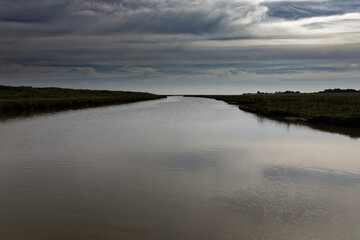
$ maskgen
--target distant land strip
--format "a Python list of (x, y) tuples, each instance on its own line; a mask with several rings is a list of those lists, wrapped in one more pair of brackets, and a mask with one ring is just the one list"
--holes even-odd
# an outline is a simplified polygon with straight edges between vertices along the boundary
[(52, 88), (16, 87), (0, 85), (0, 116), (4, 116), (40, 112), (61, 110), (82, 108), (116, 104), (132, 103), (140, 101), (151, 100), (166, 98), (166, 96), (140, 92), (115, 91), (99, 90), (88, 90), (57, 88)]
[(287, 91), (286, 92), (268, 93), (259, 92), (256, 94), (230, 95), (196, 95), (196, 97), (205, 97), (224, 101), (230, 104), (238, 105), (241, 110), (258, 114), (263, 116), (280, 118), (284, 120), (301, 122), (317, 123), (360, 128), (360, 91), (349, 89), (344, 90), (338, 89), (329, 89), (324, 91), (316, 93), (303, 93)]

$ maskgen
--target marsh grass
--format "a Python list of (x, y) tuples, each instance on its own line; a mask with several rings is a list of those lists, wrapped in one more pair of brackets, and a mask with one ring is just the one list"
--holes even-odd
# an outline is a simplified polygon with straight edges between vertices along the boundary
[(360, 92), (354, 93), (316, 93), (286, 94), (262, 94), (240, 95), (213, 95), (201, 96), (204, 97), (213, 98), (218, 100), (222, 100), (229, 103), (238, 105), (243, 110), (260, 114), (266, 116), (289, 117), (294, 117), (302, 120), (303, 121), (325, 123), (337, 125), (356, 127), (360, 127)]
[(0, 86), (0, 115), (4, 115), (32, 111), (42, 111), (46, 110), (65, 109), (89, 107), (113, 104), (118, 104), (157, 99), (165, 97), (165, 96), (139, 92), (114, 91), (100, 90), (78, 90), (74, 89), (52, 88), (15, 87), (5, 86)]

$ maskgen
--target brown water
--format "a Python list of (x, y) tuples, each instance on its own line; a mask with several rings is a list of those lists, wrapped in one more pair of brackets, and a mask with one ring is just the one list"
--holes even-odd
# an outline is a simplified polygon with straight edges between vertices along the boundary
[(0, 122), (0, 239), (10, 240), (95, 239), (208, 239), (297, 239), (360, 240), (360, 140), (341, 135), (314, 130), (305, 126), (287, 125), (265, 120), (241, 111), (237, 107), (209, 99), (171, 97), (167, 99), (124, 105), (71, 111)]

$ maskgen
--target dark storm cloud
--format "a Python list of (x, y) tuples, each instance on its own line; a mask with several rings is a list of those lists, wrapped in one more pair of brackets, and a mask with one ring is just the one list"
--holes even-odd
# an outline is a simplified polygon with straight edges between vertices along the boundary
[[(7, 31), (11, 36), (11, 29), (16, 29), (18, 36), (25, 35), (38, 35), (57, 32), (61, 34), (67, 33), (78, 34), (109, 34), (132, 33), (142, 34), (146, 33), (183, 34), (212, 34), (214, 38), (219, 39), (234, 38), (234, 34), (240, 38), (255, 37), (248, 33), (249, 26), (265, 21), (272, 17), (286, 19), (296, 19), (317, 16), (326, 16), (359, 11), (360, 3), (354, 0), (318, 2), (268, 1), (223, 0), (217, 1), (204, 0), (194, 1), (154, 0), (134, 0), (130, 1), (122, 0), (59, 0), (55, 1), (45, 0), (34, 0), (30, 1), (20, 0), (9, 1), (0, 0), (0, 18), (1, 26), (5, 35)], [(22, 23), (20, 25), (10, 23)]]
[(9, 1), (3, 0), (5, 1), (0, 1), (0, 21), (20, 22), (25, 23), (35, 23), (40, 22), (44, 23), (53, 19), (63, 14), (69, 3), (65, 1), (60, 1), (38, 0), (33, 1), (23, 0), (15, 0)]
[[(213, 33), (219, 31), (229, 30), (234, 20), (246, 18), (249, 23), (256, 20), (256, 16), (251, 16), (257, 13), (258, 8), (248, 2), (236, 1), (211, 1), (207, 0), (193, 1), (151, 0), (145, 1), (139, 0), (127, 1), (121, 0), (117, 1), (103, 0), (94, 1), (88, 0), (64, 0), (60, 1), (38, 0), (26, 1), (22, 0), (8, 1), (4, 0), (0, 2), (0, 20), (4, 35), (12, 29), (16, 28), (17, 31), (16, 36), (27, 35), (46, 35), (46, 32), (52, 33), (57, 32), (60, 34), (66, 33), (87, 34), (102, 34), (137, 33), (141, 34), (145, 33), (186, 34), (198, 34)], [(22, 25), (6, 24), (4, 22), (22, 23)]]
[(169, 10), (167, 11), (158, 13), (154, 16), (148, 16), (148, 21), (141, 21), (141, 25), (139, 22), (139, 16), (135, 16), (119, 26), (115, 26), (111, 29), (111, 33), (118, 32), (131, 32), (154, 33), (165, 33), (174, 34), (178, 33), (189, 34), (197, 34), (210, 33), (216, 31), (220, 27), (222, 22), (224, 18), (221, 14), (217, 15), (209, 16), (206, 12), (202, 11), (192, 11), (183, 13), (173, 10)]
[(336, 0), (329, 1), (325, 1), (315, 2), (310, 1), (306, 2), (296, 2), (288, 1), (280, 2), (264, 3), (269, 8), (268, 12), (268, 16), (273, 17), (287, 19), (295, 19), (312, 17), (319, 16), (328, 16), (338, 14), (342, 14), (354, 12), (358, 12), (360, 9), (360, 2), (356, 0), (344, 0), (340, 1)]
[(28, 79), (35, 83), (39, 78), (54, 83), (87, 80), (94, 84), (97, 80), (100, 87), (105, 78), (116, 82), (139, 83), (139, 87), (145, 81), (161, 84), (172, 84), (179, 86), (183, 83), (215, 84), (222, 82), (251, 82), (261, 84), (267, 81), (316, 78), (321, 79), (334, 79), (342, 74), (344, 80), (349, 79), (353, 80), (355, 75), (360, 72), (360, 32), (358, 27), (360, 23), (359, 2), (351, 0), (337, 1), (261, 0), (188, 0), (182, 1), (166, 0), (17, 0), (0, 0), (0, 83), (19, 82)]

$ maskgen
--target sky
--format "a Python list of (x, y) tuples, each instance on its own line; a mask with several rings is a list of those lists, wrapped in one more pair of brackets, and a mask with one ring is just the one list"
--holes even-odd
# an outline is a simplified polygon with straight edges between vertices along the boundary
[(0, 85), (48, 86), (72, 88), (142, 91), (164, 94), (235, 94), (260, 91), (270, 92), (288, 90), (298, 90), (304, 92), (311, 92), (331, 88), (351, 88), (360, 89), (360, 0), (170, 0), (0, 0)]

